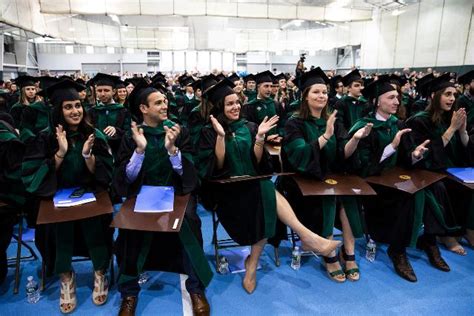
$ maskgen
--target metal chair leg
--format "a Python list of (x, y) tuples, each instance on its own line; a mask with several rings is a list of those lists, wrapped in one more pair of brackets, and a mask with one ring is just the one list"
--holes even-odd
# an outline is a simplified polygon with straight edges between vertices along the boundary
[(115, 283), (115, 279), (114, 266), (114, 258), (113, 253), (111, 257), (110, 268), (110, 275), (111, 281), (110, 279), (110, 284), (112, 287)]
[(218, 270), (219, 266), (219, 258), (218, 245), (217, 232), (218, 222), (216, 218), (215, 211), (214, 209), (212, 212), (213, 230), (213, 234), (212, 241), (214, 245), (214, 253), (216, 266), (216, 270)]
[(41, 273), (40, 288), (40, 292), (43, 292), (45, 290), (45, 286), (46, 270), (46, 265), (44, 261), (42, 259), (41, 268)]
[(279, 254), (279, 249), (278, 247), (274, 247), (274, 253), (275, 261), (275, 265), (278, 267), (280, 267), (281, 264)]
[(23, 222), (22, 224), (23, 217), (20, 217), (17, 248), (17, 253), (15, 267), (15, 278), (13, 294), (18, 294), (19, 290), (20, 268), (21, 248), (22, 244)]

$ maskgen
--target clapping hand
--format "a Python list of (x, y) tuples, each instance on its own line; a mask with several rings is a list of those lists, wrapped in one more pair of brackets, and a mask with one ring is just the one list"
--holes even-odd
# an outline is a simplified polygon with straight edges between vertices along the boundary
[(368, 136), (370, 133), (372, 129), (373, 125), (373, 123), (367, 123), (366, 125), (358, 130), (357, 131), (354, 135), (353, 137), (358, 140), (362, 139)]
[(420, 159), (423, 157), (424, 153), (428, 151), (429, 150), (426, 146), (430, 143), (430, 140), (425, 140), (423, 143), (416, 147), (414, 151), (412, 153), (412, 157), (416, 159)]
[(210, 118), (213, 128), (217, 134), (218, 136), (223, 137), (225, 136), (225, 132), (223, 127), (222, 126), (218, 121), (213, 115), (210, 115)]
[(58, 143), (59, 147), (58, 154), (63, 157), (65, 156), (68, 150), (68, 143), (66, 135), (66, 130), (65, 132), (62, 125), (58, 125), (56, 128), (56, 136)]
[(131, 125), (132, 137), (135, 142), (137, 146), (136, 151), (138, 153), (144, 153), (147, 145), (147, 141), (144, 135), (144, 132), (142, 128), (138, 129), (136, 122), (132, 122)]

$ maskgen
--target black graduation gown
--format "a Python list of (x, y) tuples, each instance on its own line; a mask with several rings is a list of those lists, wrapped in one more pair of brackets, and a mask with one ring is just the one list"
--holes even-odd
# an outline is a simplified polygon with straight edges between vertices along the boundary
[(220, 221), (232, 239), (240, 245), (251, 245), (263, 239), (274, 236), (276, 217), (276, 201), (274, 184), (269, 180), (250, 180), (225, 184), (217, 184), (209, 182), (209, 180), (226, 178), (245, 175), (254, 176), (261, 174), (268, 174), (272, 172), (270, 158), (264, 151), (261, 161), (257, 163), (253, 150), (255, 136), (257, 132), (257, 124), (241, 119), (230, 124), (225, 141), (226, 145), (225, 159), (223, 168), (219, 171), (216, 167), (215, 147), (217, 134), (211, 126), (204, 127), (201, 134), (199, 146), (198, 164), (199, 174), (203, 180), (202, 189), (203, 200), (206, 208), (217, 212)]
[[(83, 159), (73, 159), (59, 169), (59, 174), (55, 169), (55, 160), (54, 156), (58, 149), (58, 145), (55, 134), (48, 132), (42, 132), (29, 139), (25, 142), (26, 149), (22, 166), (22, 179), (28, 193), (32, 195), (35, 206), (34, 212), (36, 212), (41, 198), (51, 199), (59, 188), (74, 187), (83, 187), (95, 192), (103, 191), (109, 188), (113, 170), (113, 160), (104, 134), (95, 129), (95, 139), (92, 152), (96, 158), (95, 173), (93, 174), (84, 171)], [(35, 242), (48, 269), (53, 268), (56, 256), (55, 231), (55, 224), (37, 225), (35, 233)], [(111, 214), (95, 217), (100, 223), (110, 253), (112, 248), (113, 230), (109, 227), (112, 218)], [(75, 228), (74, 254), (80, 256), (88, 256), (88, 250), (81, 235), (88, 232)], [(82, 137), (74, 132), (67, 133), (69, 145), (72, 147), (70, 138)]]
[(130, 130), (131, 122), (131, 115), (127, 108), (120, 104), (113, 104), (105, 105), (101, 103), (98, 103), (90, 109), (88, 113), (91, 123), (98, 129), (103, 132), (104, 129), (108, 126), (113, 126), (116, 130), (116, 134), (112, 137), (107, 136), (108, 141), (115, 159), (123, 136), (126, 131)]
[(355, 122), (369, 113), (371, 109), (371, 107), (367, 101), (363, 97), (357, 99), (348, 95), (345, 95), (335, 103), (334, 108), (338, 110), (337, 118), (340, 119), (344, 127), (347, 131), (351, 129)]
[[(181, 273), (185, 272), (183, 265), (183, 258), (185, 250), (193, 267), (202, 283), (207, 286), (213, 277), (202, 248), (203, 244), (199, 218), (190, 207), (189, 203), (185, 215), (180, 233), (165, 233), (120, 229), (116, 244), (116, 254), (120, 269), (119, 283), (123, 283), (135, 278), (144, 270), (161, 270)], [(156, 128), (142, 126), (148, 142), (142, 167), (137, 177), (133, 183), (128, 183), (126, 176), (126, 167), (136, 147), (130, 132), (126, 133), (122, 141), (118, 154), (118, 167), (113, 183), (115, 190), (120, 196), (129, 197), (137, 196), (143, 185), (174, 186), (175, 194), (184, 195), (193, 192), (197, 187), (198, 179), (191, 154), (192, 150), (187, 129), (183, 128), (175, 143), (181, 152), (183, 173), (181, 176), (173, 170), (167, 151), (164, 146), (164, 133), (163, 124)], [(166, 126), (172, 126), (172, 121), (165, 121)]]
[(0, 285), (6, 277), (7, 271), (7, 260), (6, 251), (10, 242), (13, 231), (14, 224), (18, 221), (17, 214), (25, 202), (25, 190), (21, 178), (21, 161), (23, 160), (24, 146), (14, 128), (7, 122), (0, 120), (0, 201), (4, 205), (0, 206)]
[[(470, 140), (465, 148), (462, 144), (459, 134), (457, 131), (445, 148), (443, 144), (442, 136), (448, 127), (448, 123), (437, 124), (433, 123), (427, 112), (421, 111), (407, 121), (407, 125), (411, 128), (415, 142), (419, 142), (422, 140), (430, 139), (429, 150), (425, 158), (420, 164), (422, 168), (443, 173), (447, 168), (456, 167), (470, 167), (474, 165), (473, 161), (474, 142)], [(464, 228), (474, 229), (474, 193), (464, 186), (450, 179), (442, 179), (443, 182), (447, 189), (455, 218), (451, 226), (460, 225)], [(461, 234), (463, 230), (452, 230), (450, 234)]]
[[(344, 164), (343, 147), (347, 133), (340, 122), (336, 121), (334, 134), (329, 140), (323, 149), (320, 149), (318, 139), (326, 131), (326, 120), (321, 118), (314, 118), (302, 119), (295, 115), (285, 124), (285, 134), (282, 149), (282, 158), (284, 170), (295, 172), (305, 177), (320, 180), (332, 173), (342, 173)], [(317, 196), (304, 197), (292, 177), (285, 177), (279, 181), (279, 189), (284, 193), (299, 219), (304, 225), (313, 231), (325, 237), (332, 235), (336, 217), (336, 212), (341, 208), (336, 205), (336, 201), (344, 206), (355, 237), (359, 237), (363, 235), (362, 223), (356, 198), (351, 197)]]
[[(440, 224), (446, 217), (448, 212), (438, 206), (441, 205), (449, 207), (449, 203), (444, 187), (438, 182), (429, 187), (419, 191), (412, 195), (395, 189), (377, 185), (372, 185), (377, 195), (364, 198), (363, 201), (366, 212), (368, 229), (371, 236), (374, 240), (387, 243), (399, 249), (415, 245), (423, 222), (425, 226), (425, 233), (436, 234), (442, 234), (446, 228)], [(370, 122), (374, 124), (371, 133), (365, 138), (361, 139), (355, 152), (349, 159), (352, 171), (363, 177), (378, 175), (383, 171), (398, 166), (408, 168), (412, 167), (411, 153), (415, 146), (410, 134), (403, 135), (399, 146), (393, 155), (380, 162), (385, 147), (390, 144), (398, 131), (406, 127), (404, 123), (392, 116), (386, 121), (378, 121), (373, 112), (366, 117), (358, 121), (349, 132), (350, 137), (359, 129)]]
[[(272, 116), (277, 115), (281, 118), (285, 117), (284, 110), (279, 103), (275, 101), (271, 98), (261, 99), (256, 98), (250, 101), (242, 107), (242, 117), (249, 121), (257, 124), (258, 125), (262, 122), (265, 117), (271, 118)], [(266, 135), (281, 134), (281, 124), (279, 121), (278, 127), (271, 130)]]

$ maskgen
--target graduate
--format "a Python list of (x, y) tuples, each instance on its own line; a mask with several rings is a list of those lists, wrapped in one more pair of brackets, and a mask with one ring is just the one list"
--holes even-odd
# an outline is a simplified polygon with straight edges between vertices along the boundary
[[(129, 99), (133, 115), (142, 122), (139, 126), (133, 121), (131, 131), (124, 135), (118, 157), (118, 168), (114, 184), (117, 192), (122, 196), (130, 198), (139, 195), (142, 185), (163, 186), (174, 186), (175, 194), (184, 195), (195, 191), (198, 181), (191, 154), (193, 149), (190, 142), (189, 134), (185, 128), (169, 120), (165, 94), (141, 81), (134, 89)], [(120, 229), (116, 245), (119, 267), (118, 288), (122, 298), (119, 315), (135, 315), (140, 287), (138, 282), (140, 273), (145, 270), (163, 270), (188, 274), (186, 289), (190, 293), (194, 315), (209, 315), (210, 307), (205, 294), (205, 289), (212, 279), (212, 272), (202, 249), (201, 223), (196, 211), (195, 199), (191, 199), (187, 206), (183, 224), (179, 233), (165, 233)]]
[(95, 93), (98, 100), (95, 106), (90, 109), (88, 113), (92, 124), (107, 136), (108, 141), (115, 158), (117, 153), (122, 137), (126, 131), (130, 129), (131, 118), (130, 113), (122, 104), (116, 102), (113, 98), (115, 91), (116, 85), (120, 83), (120, 77), (99, 73), (92, 79), (92, 84), (95, 89)]
[[(259, 124), (263, 121), (264, 117), (272, 117), (276, 115), (281, 116), (282, 113), (280, 105), (271, 98), (271, 92), (273, 81), (273, 75), (269, 70), (256, 74), (255, 77), (257, 88), (257, 97), (249, 102), (242, 107), (242, 116), (249, 121), (254, 123)], [(281, 138), (278, 128), (273, 128), (266, 137), (265, 141), (276, 143), (281, 143)]]
[[(425, 138), (430, 140), (428, 155), (423, 160), (422, 168), (441, 172), (451, 167), (473, 167), (472, 153), (474, 144), (470, 139), (467, 129), (467, 113), (465, 108), (454, 109), (456, 91), (448, 73), (429, 81), (430, 102), (426, 110), (418, 113), (406, 122), (412, 130), (415, 141)], [(471, 248), (474, 244), (474, 196), (472, 191), (457, 183), (449, 180), (443, 180), (447, 188), (456, 218), (456, 223), (462, 226), (462, 231), (441, 235), (440, 241), (451, 251), (461, 255), (466, 255), (465, 251), (456, 238), (461, 233)]]
[[(410, 282), (416, 282), (417, 278), (406, 254), (406, 248), (415, 246), (425, 251), (431, 264), (436, 268), (443, 271), (449, 271), (449, 267), (443, 259), (436, 244), (436, 236), (443, 233), (448, 229), (446, 219), (450, 210), (445, 188), (442, 183), (438, 182), (429, 187), (421, 190), (412, 195), (398, 190), (379, 185), (371, 185), (378, 195), (364, 198), (363, 202), (366, 213), (368, 229), (371, 237), (376, 241), (390, 244), (387, 253), (393, 264), (397, 274)], [(386, 78), (375, 81), (368, 86), (364, 93), (372, 100), (374, 111), (357, 121), (349, 132), (350, 138), (344, 149), (345, 158), (349, 158), (354, 172), (363, 177), (378, 175), (383, 171), (398, 166), (409, 168), (415, 167), (429, 150), (430, 139), (425, 138), (419, 139), (414, 144), (410, 136), (410, 130), (395, 115), (399, 104), (397, 91)], [(424, 234), (419, 237), (419, 230), (424, 223)]]
[(15, 128), (20, 129), (23, 113), (26, 107), (31, 105), (35, 108), (37, 107), (43, 109), (44, 105), (39, 95), (37, 95), (37, 88), (36, 83), (38, 82), (38, 78), (27, 75), (18, 77), (15, 81), (16, 85), (19, 87), (20, 92), (20, 96), (18, 100), (10, 109), (10, 114), (14, 120), (14, 124)]
[(40, 91), (36, 93), (41, 99), (41, 101), (31, 104), (24, 108), (20, 124), (20, 136), (23, 141), (30, 137), (34, 137), (38, 133), (46, 129), (51, 129), (51, 108), (49, 104), (49, 101), (44, 93), (45, 90), (52, 85), (61, 80), (54, 77), (44, 76), (38, 78), (40, 85)]
[(356, 69), (341, 78), (343, 84), (347, 89), (347, 95), (343, 96), (340, 100), (336, 102), (334, 106), (338, 111), (337, 118), (342, 121), (343, 125), (346, 130), (349, 130), (358, 119), (366, 115), (369, 111), (369, 104), (363, 97), (362, 92), (364, 88), (364, 82), (358, 69)]
[[(301, 109), (289, 119), (285, 126), (285, 135), (282, 148), (282, 160), (285, 171), (294, 171), (303, 176), (321, 180), (328, 174), (345, 172), (342, 167), (344, 164), (343, 149), (345, 142), (346, 132), (344, 128), (336, 119), (337, 110), (332, 113), (328, 113), (328, 98), (327, 85), (329, 81), (322, 69), (318, 67), (299, 76), (299, 88), (302, 92)], [(282, 192), (287, 192), (288, 199), (300, 220), (313, 231), (327, 238), (332, 238), (335, 220), (337, 216), (342, 224), (344, 245), (341, 250), (341, 260), (345, 261), (345, 271), (342, 270), (335, 252), (328, 255), (324, 259), (328, 275), (331, 279), (337, 282), (343, 282), (347, 279), (354, 281), (359, 280), (360, 274), (355, 259), (355, 239), (363, 236), (362, 224), (356, 199), (352, 197), (317, 196), (303, 197), (295, 181), (290, 177), (286, 177), (278, 184)]]
[(244, 79), (245, 87), (244, 93), (247, 97), (247, 102), (251, 102), (252, 100), (256, 99), (257, 95), (256, 86), (255, 75), (251, 74), (249, 74), (242, 79)]
[(0, 112), (0, 163), (1, 167), (0, 174), (0, 286), (4, 281), (8, 273), (7, 260), (7, 254), (6, 252), (12, 238), (13, 230), (14, 225), (18, 222), (18, 213), (25, 203), (25, 190), (21, 178), (21, 163), (23, 159), (24, 149), (24, 145), (13, 126), (13, 119), (9, 114)]
[(330, 91), (329, 106), (329, 110), (334, 109), (336, 103), (343, 97), (344, 93), (344, 85), (342, 81), (342, 76), (338, 75), (334, 75), (330, 80)]
[[(88, 191), (98, 192), (107, 190), (112, 177), (113, 165), (113, 160), (105, 135), (90, 124), (78, 94), (84, 87), (68, 79), (66, 79), (48, 88), (44, 91), (54, 107), (52, 115), (55, 132), (43, 131), (27, 144), (23, 169), (23, 179), (29, 193), (45, 198), (51, 198), (59, 189), (77, 187), (83, 188)], [(85, 219), (51, 224), (55, 234), (51, 244), (56, 246), (56, 256), (54, 266), (55, 274), (60, 276), (61, 287), (59, 304), (61, 313), (71, 313), (77, 307), (76, 288), (76, 276), (71, 265), (73, 254), (78, 244), (85, 243), (88, 255), (91, 259), (94, 267), (94, 283), (92, 295), (93, 304), (100, 306), (106, 303), (108, 294), (108, 281), (105, 274), (110, 260), (113, 231), (108, 227), (112, 216), (108, 214)]]
[(463, 86), (464, 90), (463, 94), (457, 98), (456, 103), (456, 109), (464, 108), (466, 110), (467, 118), (467, 130), (471, 130), (472, 127), (474, 127), (474, 70), (472, 70), (459, 77), (458, 82)]
[(288, 87), (287, 82), (287, 76), (283, 73), (281, 73), (276, 76), (277, 80), (278, 78), (279, 87), (276, 99), (282, 106), (285, 110), (287, 106), (295, 100), (295, 98), (294, 91)]
[(115, 92), (114, 99), (118, 105), (119, 104), (120, 104), (126, 107), (127, 107), (126, 104), (128, 93), (126, 88), (126, 84), (124, 81), (120, 80), (116, 83), (115, 88)]
[(424, 111), (428, 105), (429, 99), (428, 87), (428, 83), (436, 77), (431, 73), (417, 80), (415, 84), (416, 86), (417, 98), (410, 108), (409, 108), (407, 113), (407, 117), (411, 117), (419, 112)]
[(189, 122), (189, 128), (191, 140), (193, 148), (197, 148), (199, 143), (199, 139), (202, 127), (209, 123), (209, 117), (211, 108), (211, 104), (207, 100), (202, 94), (217, 83), (215, 76), (211, 74), (203, 77), (194, 84), (194, 86), (196, 93), (200, 94), (200, 104), (193, 109), (190, 114), (188, 124)]
[(178, 108), (178, 113), (179, 113), (178, 117), (183, 126), (188, 127), (188, 122), (189, 116), (192, 110), (199, 104), (199, 100), (195, 99), (195, 93), (193, 87), (194, 80), (192, 76), (183, 75), (178, 78), (180, 85), (184, 90), (182, 95), (176, 95), (176, 104)]
[(244, 90), (244, 83), (242, 79), (235, 73), (234, 73), (228, 77), (228, 80), (234, 84), (234, 91), (239, 97), (241, 104), (244, 104), (248, 102), (248, 97), (245, 95)]
[(241, 105), (238, 97), (233, 90), (233, 84), (227, 80), (223, 80), (208, 90), (204, 95), (213, 105), (210, 118), (212, 126), (205, 126), (202, 131), (199, 146), (198, 168), (200, 175), (205, 182), (203, 186), (210, 196), (205, 197), (212, 203), (208, 209), (215, 209), (220, 221), (232, 239), (240, 245), (251, 245), (251, 252), (245, 261), (246, 272), (242, 284), (245, 291), (250, 294), (254, 292), (256, 285), (256, 272), (259, 258), (268, 239), (274, 235), (277, 216), (285, 224), (289, 226), (300, 236), (303, 250), (311, 250), (324, 255), (328, 254), (338, 246), (339, 242), (327, 240), (313, 233), (299, 222), (285, 198), (277, 191), (270, 179), (241, 181), (228, 184), (213, 184), (207, 180), (243, 176), (255, 176), (272, 172), (267, 155), (263, 148), (266, 133), (276, 126), (278, 120), (278, 116), (265, 117), (259, 125), (241, 118), (240, 113)]

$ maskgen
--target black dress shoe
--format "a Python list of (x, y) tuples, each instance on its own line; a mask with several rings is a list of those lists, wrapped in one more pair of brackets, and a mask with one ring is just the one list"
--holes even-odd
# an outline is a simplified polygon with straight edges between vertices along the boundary
[(388, 256), (392, 260), (396, 273), (404, 279), (413, 282), (417, 282), (417, 278), (411, 265), (409, 261), (405, 251), (401, 252), (395, 252), (390, 246), (387, 251)]
[(135, 313), (138, 300), (138, 297), (134, 296), (130, 296), (122, 299), (120, 309), (118, 315), (119, 316), (135, 316)]
[(425, 251), (428, 257), (430, 264), (434, 267), (440, 270), (445, 272), (449, 272), (450, 271), (450, 267), (449, 266), (444, 260), (441, 256), (439, 248), (436, 244), (430, 244), (424, 241), (424, 240), (420, 238), (417, 243), (417, 248), (421, 249), (421, 250)]
[(192, 301), (193, 313), (194, 316), (209, 316), (210, 314), (210, 307), (205, 295), (204, 294), (192, 293), (194, 294), (190, 294), (191, 300)]

